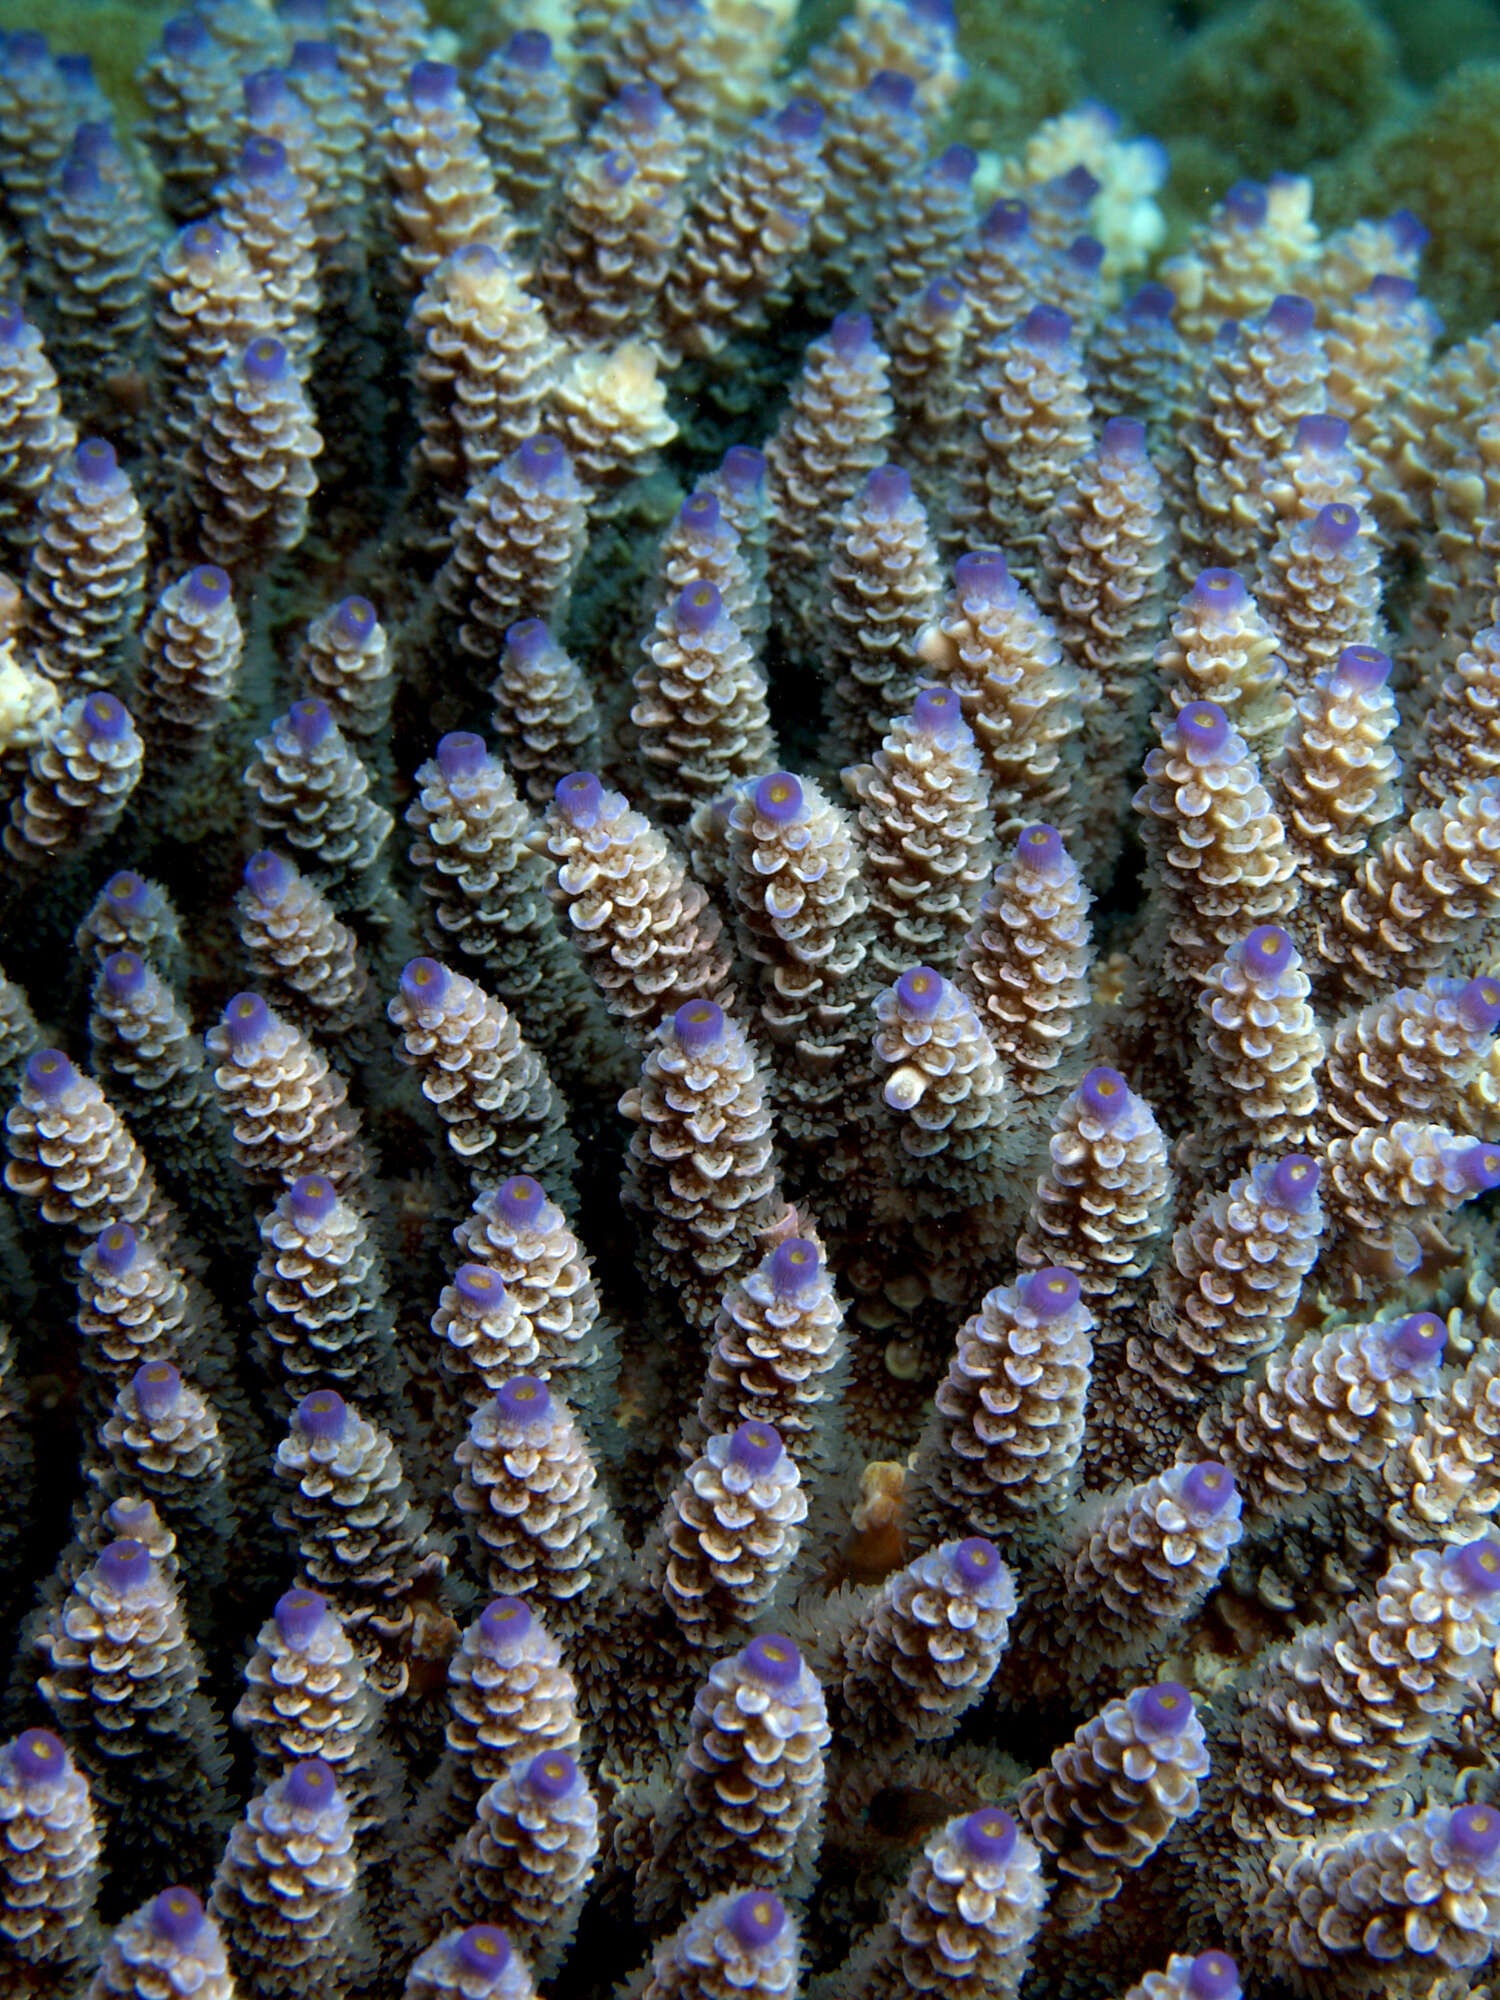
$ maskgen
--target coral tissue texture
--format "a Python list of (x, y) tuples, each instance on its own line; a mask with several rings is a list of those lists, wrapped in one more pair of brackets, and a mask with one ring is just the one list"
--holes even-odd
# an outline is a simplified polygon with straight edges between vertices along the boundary
[(1492, 2000), (1500, 1898), (1500, 906), (1500, 327), (1448, 340), (1424, 292), (1422, 218), (1379, 211), (1334, 229), (1295, 172), (1239, 184), (1195, 216), (1155, 139), (1082, 102), (1023, 138), (960, 125), (965, 62), (947, 0), (862, 0), (809, 44), (785, 3), (635, 0), (473, 11), (460, 36), (413, 0), (194, 0), (145, 55), (128, 114), (31, 26), (0, 40), (0, 1990), (30, 2000)]

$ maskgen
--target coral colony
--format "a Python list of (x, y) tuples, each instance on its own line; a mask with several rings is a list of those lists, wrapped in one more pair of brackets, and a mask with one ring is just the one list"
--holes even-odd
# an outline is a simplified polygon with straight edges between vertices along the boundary
[(0, 741), (6, 1198), (0, 1229), (12, 1329), (0, 1343), (0, 1991), (27, 2000), (1119, 2000), (1479, 1996), (1500, 1930), (1500, 1302), (1484, 1196), (1500, 1173), (1500, 329), (1443, 347), (1410, 214), (1320, 233), (1303, 179), (1240, 185), (1164, 259), (1161, 149), (1086, 105), (984, 162), (943, 131), (962, 69), (945, 0), (869, 0), (799, 58), (786, 8), (718, 0), (582, 5), (568, 35), (502, 34), (462, 73), (414, 0), (198, 0), (144, 62), (139, 124), (116, 128), (86, 65), (24, 31), (0, 43)]

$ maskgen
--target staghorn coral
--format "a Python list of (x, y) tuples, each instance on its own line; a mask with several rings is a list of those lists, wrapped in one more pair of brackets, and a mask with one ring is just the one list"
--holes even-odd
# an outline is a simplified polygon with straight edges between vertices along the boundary
[[(558, 2000), (944, 1996), (1449, 2000), (1491, 1948), (1496, 1730), (1490, 1520), (1500, 1499), (1495, 1280), (1497, 794), (1492, 706), (1500, 342), (1439, 342), (1411, 219), (1314, 220), (1306, 181), (1237, 187), (1204, 222), (1179, 203), (1161, 268), (1163, 149), (1076, 104), (1007, 158), (967, 98), (945, 0), (863, 0), (830, 38), (755, 0), (637, 0), (427, 20), (419, 0), (199, 0), (147, 62), (144, 173), (87, 79), (26, 35), (0, 43), (0, 263), (0, 439), (0, 702), (10, 1174), (1, 1220), (4, 1729), (22, 1743), (50, 1711), (102, 1809), (63, 1800), (44, 1867), (0, 1814), (0, 1919), (29, 1895), (25, 1951), (0, 1920), (0, 1984), (28, 2000), (224, 1991), (334, 2000)], [(1035, 10), (1003, 10), (1012, 64), (1039, 45)]]

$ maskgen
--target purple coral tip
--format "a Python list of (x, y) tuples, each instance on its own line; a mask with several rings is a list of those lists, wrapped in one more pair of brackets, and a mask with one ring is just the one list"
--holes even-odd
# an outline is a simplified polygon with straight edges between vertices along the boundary
[(1340, 418), (1324, 413), (1313, 413), (1298, 420), (1295, 436), (1296, 449), (1319, 453), (1334, 454), (1345, 450), (1348, 442), (1348, 424)]
[(531, 1611), (521, 1598), (504, 1597), (492, 1601), (481, 1615), (479, 1621), (479, 1637), (488, 1648), (497, 1649), (518, 1643), (532, 1631), (534, 1620)]
[(246, 992), (235, 996), (227, 1005), (222, 1016), (232, 1051), (242, 1052), (254, 1047), (271, 1029), (271, 1016), (263, 997)]
[(533, 667), (553, 644), (549, 629), (543, 619), (532, 617), (512, 623), (505, 634), (506, 663), (526, 668)]
[(319, 699), (311, 698), (294, 702), (288, 711), (287, 721), (296, 744), (304, 751), (309, 752), (319, 747), (330, 735), (334, 727), (333, 714), (327, 703)]
[(1483, 1866), (1492, 1861), (1500, 1850), (1500, 1812), (1489, 1806), (1471, 1805), (1460, 1808), (1452, 1814), (1448, 1826), (1448, 1843), (1463, 1859)]
[(1224, 209), (1236, 222), (1245, 227), (1258, 227), (1265, 222), (1268, 210), (1266, 189), (1255, 182), (1241, 181), (1231, 186), (1224, 198)]
[(1461, 1017), (1471, 1032), (1488, 1035), (1493, 1032), (1500, 1021), (1500, 980), (1487, 977), (1477, 977), (1466, 984), (1458, 996), (1457, 1005)]
[(1000, 1573), (1002, 1565), (998, 1550), (993, 1543), (983, 1537), (973, 1536), (958, 1542), (951, 1561), (951, 1570), (963, 1590), (973, 1592), (990, 1585)]
[(289, 75), (302, 78), (317, 77), (332, 80), (339, 77), (341, 68), (336, 47), (326, 40), (306, 39), (295, 41), (288, 67)]
[(1281, 338), (1291, 340), (1304, 340), (1312, 334), (1316, 319), (1316, 309), (1312, 301), (1299, 294), (1281, 294), (1274, 298), (1265, 316), (1266, 328)]
[(1210, 1951), (1198, 1955), (1193, 1961), (1187, 1984), (1188, 2000), (1239, 2000), (1241, 1989), (1237, 1966), (1227, 1954), (1217, 1951)]
[(481, 1313), (494, 1311), (506, 1302), (506, 1290), (500, 1275), (487, 1267), (476, 1264), (464, 1264), (455, 1274), (454, 1287), (464, 1305), (473, 1311)]
[(304, 1228), (317, 1227), (326, 1221), (333, 1212), (337, 1202), (337, 1193), (332, 1183), (325, 1176), (314, 1174), (299, 1178), (293, 1185), (289, 1193), (288, 1202), (293, 1219)]
[(1066, 866), (1068, 859), (1062, 835), (1056, 827), (1043, 823), (1035, 823), (1022, 829), (1017, 837), (1015, 853), (1019, 862), (1046, 875), (1053, 876)]
[(985, 240), (1013, 243), (1028, 235), (1030, 225), (1030, 211), (1024, 202), (1011, 198), (1000, 198), (993, 203), (983, 219), (980, 232)]
[(1309, 1156), (1288, 1156), (1276, 1163), (1268, 1178), (1267, 1195), (1275, 1205), (1297, 1212), (1305, 1211), (1317, 1193), (1321, 1178), (1321, 1165)]
[(710, 534), (716, 533), (720, 526), (721, 512), (717, 496), (709, 490), (701, 489), (688, 496), (679, 512), (679, 519), (685, 528), (699, 533)]
[(132, 871), (122, 871), (113, 877), (106, 886), (105, 897), (118, 914), (137, 916), (144, 912), (147, 898), (147, 884), (144, 878)]
[(425, 1010), (442, 1006), (449, 987), (450, 973), (440, 962), (428, 957), (419, 957), (409, 962), (402, 972), (400, 981), (401, 993), (408, 1005), (417, 1010)]
[(495, 1395), (494, 1406), (499, 1419), (506, 1424), (531, 1425), (550, 1421), (553, 1413), (552, 1399), (546, 1383), (537, 1377), (522, 1374), (502, 1385)]
[(335, 1443), (343, 1437), (348, 1423), (348, 1408), (341, 1396), (330, 1388), (312, 1392), (297, 1405), (296, 1417), (304, 1434), (316, 1443)]
[(561, 480), (569, 469), (568, 456), (561, 442), (549, 436), (537, 436), (525, 441), (518, 449), (511, 462), (523, 480), (537, 486), (550, 485)]
[(954, 591), (960, 602), (966, 605), (972, 602), (992, 603), (1011, 594), (1013, 587), (1005, 556), (999, 550), (983, 549), (968, 552), (958, 558), (954, 567)]
[(230, 578), (222, 568), (214, 565), (198, 565), (186, 577), (186, 597), (193, 608), (202, 611), (217, 610), (228, 600), (231, 592)]
[(269, 336), (260, 336), (250, 342), (244, 352), (244, 372), (247, 382), (257, 389), (267, 389), (278, 385), (290, 377), (290, 369), (287, 351), (283, 343)]
[(1176, 298), (1169, 288), (1157, 282), (1149, 282), (1139, 287), (1128, 303), (1126, 310), (1126, 318), (1133, 322), (1150, 322), (1170, 324), (1176, 308)]
[(202, 55), (209, 46), (208, 30), (200, 17), (189, 13), (170, 18), (162, 27), (161, 38), (163, 51), (172, 61), (187, 61)]
[(822, 107), (812, 100), (804, 98), (792, 100), (776, 114), (773, 124), (778, 137), (797, 144), (808, 144), (818, 139), (823, 128), (824, 114)]
[(865, 94), (870, 100), (886, 108), (900, 112), (909, 111), (915, 103), (917, 86), (914, 78), (900, 70), (884, 69), (874, 75), (866, 87)]
[(1394, 241), (1398, 249), (1409, 254), (1419, 254), (1431, 239), (1430, 232), (1411, 209), (1403, 208), (1393, 213), (1387, 220)]
[(362, 645), (372, 635), (377, 623), (377, 612), (372, 602), (363, 596), (353, 595), (343, 598), (335, 608), (331, 623), (332, 632), (337, 639), (349, 645)]
[(1071, 1312), (1078, 1303), (1081, 1295), (1081, 1287), (1077, 1275), (1064, 1267), (1048, 1267), (1028, 1274), (1021, 1282), (1019, 1288), (1023, 1304), (1033, 1316), (1045, 1323), (1058, 1319)]
[(579, 1769), (573, 1758), (562, 1750), (545, 1751), (532, 1760), (525, 1773), (523, 1781), (526, 1789), (533, 1798), (549, 1805), (569, 1796), (579, 1784)]
[(1191, 1695), (1186, 1687), (1178, 1683), (1164, 1682), (1135, 1692), (1129, 1703), (1131, 1713), (1137, 1727), (1148, 1739), (1177, 1735), (1194, 1716), (1194, 1707)]
[(45, 1101), (56, 1101), (77, 1083), (77, 1071), (63, 1052), (53, 1049), (37, 1051), (28, 1061), (25, 1070), (25, 1082), (30, 1090)]
[(1079, 1088), (1080, 1105), (1084, 1112), (1105, 1125), (1112, 1125), (1122, 1114), (1128, 1105), (1130, 1094), (1126, 1080), (1118, 1070), (1107, 1066), (1098, 1066), (1086, 1074)]
[(14, 299), (8, 298), (0, 301), (0, 340), (12, 343), (16, 342), (26, 330), (27, 324), (21, 305)]
[(85, 701), (82, 713), (82, 721), (87, 734), (96, 743), (116, 744), (124, 740), (130, 730), (130, 716), (124, 705), (113, 695), (100, 693), (91, 696)]
[(450, 783), (472, 779), (482, 771), (489, 757), (483, 738), (476, 733), (465, 731), (456, 731), (443, 735), (436, 747), (436, 758), (443, 777)]
[(1340, 553), (1354, 544), (1360, 528), (1360, 516), (1357, 510), (1346, 503), (1339, 502), (1328, 505), (1319, 510), (1312, 522), (1310, 534), (1314, 547), (1330, 553)]
[(194, 1943), (203, 1927), (205, 1919), (204, 1908), (198, 1896), (189, 1888), (178, 1886), (162, 1891), (150, 1905), (149, 1920), (153, 1933), (176, 1950), (186, 1950)]
[(239, 168), (242, 175), (251, 180), (269, 180), (284, 172), (287, 165), (287, 154), (281, 142), (266, 134), (254, 134), (246, 140), (240, 155)]
[(596, 824), (602, 810), (604, 789), (599, 778), (594, 773), (578, 772), (561, 778), (554, 790), (554, 800), (561, 812), (574, 827), (586, 829)]
[(143, 960), (133, 951), (123, 951), (111, 955), (104, 962), (102, 968), (102, 982), (111, 998), (122, 1001), (130, 1001), (139, 997), (146, 985), (146, 968)]
[(969, 1815), (962, 1821), (959, 1837), (963, 1850), (980, 1865), (999, 1866), (1006, 1864), (1014, 1853), (1019, 1838), (1016, 1821), (1006, 1812), (998, 1808), (987, 1808)]
[(785, 825), (796, 819), (802, 811), (804, 800), (803, 788), (795, 775), (785, 772), (776, 772), (758, 781), (753, 796), (757, 814), (777, 825)]
[(424, 59), (415, 64), (408, 73), (407, 88), (412, 105), (422, 111), (440, 110), (451, 106), (457, 98), (459, 87), (458, 71), (453, 65)]
[(512, 35), (504, 47), (504, 58), (507, 63), (534, 72), (543, 71), (552, 60), (552, 42), (548, 35), (537, 29), (522, 29)]
[(506, 1182), (493, 1199), (494, 1210), (504, 1222), (514, 1228), (529, 1229), (536, 1227), (547, 1198), (544, 1189), (534, 1178), (527, 1176), (516, 1176)]
[(924, 304), (930, 314), (946, 317), (957, 313), (965, 303), (965, 294), (961, 285), (950, 276), (931, 280), (923, 295)]
[(1066, 254), (1068, 263), (1083, 276), (1091, 277), (1097, 274), (1101, 267), (1105, 256), (1104, 244), (1090, 235), (1081, 235), (1068, 246)]
[(765, 1686), (775, 1689), (786, 1689), (796, 1682), (802, 1667), (801, 1655), (791, 1641), (778, 1634), (754, 1638), (739, 1655), (739, 1666), (749, 1677)]
[(476, 1925), (468, 1928), (457, 1939), (453, 1949), (453, 1958), (461, 1973), (487, 1978), (497, 1984), (509, 1967), (511, 1959), (511, 1946), (504, 1932), (495, 1926)]
[(1136, 461), (1144, 457), (1146, 448), (1146, 428), (1139, 420), (1126, 417), (1113, 417), (1107, 421), (1101, 434), (1099, 447), (1100, 457), (1104, 459)]
[(1490, 1536), (1469, 1543), (1450, 1552), (1447, 1567), (1467, 1595), (1478, 1597), (1490, 1597), (1500, 1590), (1500, 1543)]
[(916, 1020), (923, 1021), (933, 1019), (943, 1000), (945, 982), (934, 969), (919, 965), (903, 974), (895, 985), (896, 998), (903, 1009)]
[(771, 1891), (748, 1891), (735, 1900), (727, 1914), (727, 1927), (738, 1944), (745, 1950), (753, 1951), (774, 1943), (783, 1933), (787, 1920), (786, 1909), (780, 1898)]
[(297, 1762), (286, 1774), (282, 1782), (283, 1798), (296, 1811), (311, 1811), (326, 1808), (335, 1797), (336, 1783), (332, 1769), (322, 1758), (314, 1757)]
[(736, 492), (747, 493), (758, 489), (764, 481), (766, 465), (765, 454), (754, 447), (735, 445), (726, 451), (720, 467), (720, 475), (729, 489)]
[(1418, 287), (1414, 280), (1394, 274), (1382, 273), (1372, 279), (1365, 295), (1383, 305), (1402, 309), (1410, 306), (1417, 299)]
[(38, 1728), (24, 1731), (10, 1747), (8, 1759), (10, 1770), (23, 1788), (54, 1782), (67, 1770), (67, 1755), (62, 1741), (51, 1731)]
[(1080, 163), (1045, 185), (1054, 192), (1070, 204), (1080, 209), (1090, 204), (1101, 189), (1101, 181), (1084, 165)]
[(742, 1470), (755, 1476), (771, 1471), (780, 1463), (783, 1453), (783, 1445), (779, 1434), (773, 1425), (750, 1421), (742, 1424), (733, 1432), (729, 1455), (732, 1462)]
[(816, 1284), (821, 1270), (821, 1262), (816, 1244), (809, 1239), (791, 1238), (778, 1244), (768, 1260), (767, 1274), (773, 1290), (779, 1298), (793, 1297)]
[(195, 262), (217, 262), (229, 249), (231, 241), (227, 231), (215, 222), (201, 221), (186, 226), (180, 233), (178, 241), (183, 253)]
[(1191, 755), (1210, 757), (1220, 754), (1228, 745), (1231, 732), (1227, 715), (1217, 704), (1201, 701), (1190, 704), (1179, 713), (1176, 719), (1177, 734), (1183, 749)]
[(284, 72), (277, 68), (270, 68), (248, 75), (243, 82), (243, 98), (247, 114), (253, 120), (264, 120), (268, 122), (279, 116), (292, 100), (290, 90)]
[(128, 1222), (115, 1222), (106, 1227), (95, 1239), (95, 1255), (98, 1262), (110, 1276), (117, 1277), (123, 1274), (134, 1261), (139, 1247), (136, 1233)]
[(64, 164), (58, 185), (66, 202), (90, 202), (105, 191), (97, 161), (86, 158), (68, 158)]
[(1392, 670), (1392, 661), (1389, 655), (1370, 645), (1352, 645), (1342, 649), (1335, 664), (1334, 677), (1360, 690), (1373, 691), (1386, 683)]
[(649, 132), (657, 130), (667, 108), (664, 93), (653, 81), (624, 85), (614, 100), (615, 110), (637, 131)]
[(295, 875), (292, 865), (272, 850), (263, 850), (252, 856), (246, 865), (243, 878), (246, 888), (266, 907), (275, 907), (283, 900), (293, 886)]
[(117, 455), (113, 446), (106, 440), (96, 437), (83, 440), (77, 447), (73, 457), (74, 468), (81, 479), (90, 484), (101, 483), (110, 479), (118, 469)]
[(835, 356), (844, 361), (853, 361), (863, 356), (873, 344), (873, 327), (869, 315), (856, 312), (846, 312), (837, 316), (832, 323), (829, 336)]
[(954, 144), (947, 147), (934, 163), (932, 172), (956, 187), (967, 187), (972, 180), (978, 165), (978, 156), (973, 148), (962, 144)]
[(939, 687), (922, 690), (914, 701), (911, 720), (913, 728), (921, 735), (951, 742), (967, 733), (961, 703), (957, 694), (949, 688)]
[(283, 1643), (296, 1650), (304, 1649), (321, 1627), (329, 1608), (326, 1600), (317, 1593), (301, 1589), (293, 1589), (283, 1594), (274, 1607), (273, 1616), (278, 1633)]
[(679, 630), (695, 634), (704, 634), (711, 630), (723, 615), (722, 597), (717, 587), (706, 579), (691, 580), (680, 592), (675, 602), (675, 616)]
[(1236, 1488), (1233, 1476), (1227, 1467), (1217, 1461), (1204, 1461), (1193, 1466), (1181, 1483), (1179, 1497), (1183, 1506), (1192, 1514), (1202, 1519), (1211, 1518), (1224, 1510), (1235, 1496)]
[(1445, 1324), (1437, 1314), (1428, 1311), (1411, 1314), (1390, 1326), (1387, 1331), (1392, 1357), (1406, 1368), (1413, 1369), (1425, 1366), (1441, 1357), (1446, 1346), (1447, 1330)]
[(691, 1053), (700, 1053), (718, 1044), (725, 1033), (725, 1016), (718, 1004), (710, 1000), (702, 999), (685, 1003), (677, 1009), (672, 1020), (673, 1031), (681, 1047)]
[(1277, 979), (1289, 967), (1295, 954), (1295, 947), (1290, 936), (1281, 927), (1266, 925), (1255, 928), (1244, 941), (1240, 959), (1246, 974), (1254, 979)]
[(1477, 1142), (1470, 1146), (1456, 1149), (1448, 1156), (1447, 1164), (1463, 1178), (1474, 1195), (1486, 1192), (1500, 1184), (1500, 1148)]
[(910, 476), (902, 467), (887, 464), (876, 468), (867, 477), (864, 492), (864, 504), (869, 511), (881, 518), (891, 518), (911, 501), (912, 487)]
[(1029, 345), (1051, 350), (1061, 349), (1070, 340), (1072, 333), (1072, 321), (1068, 314), (1056, 307), (1039, 305), (1030, 310), (1020, 323), (1019, 334)]
[(46, 37), (37, 31), (21, 29), (10, 34), (4, 44), (4, 55), (5, 67), (29, 67), (48, 61), (50, 53)]
[(152, 1569), (150, 1553), (143, 1543), (134, 1539), (122, 1539), (109, 1544), (98, 1558), (97, 1573), (108, 1589), (123, 1592), (138, 1588), (150, 1580)]
[(500, 255), (490, 243), (474, 242), (459, 247), (450, 255), (452, 268), (472, 278), (492, 278), (503, 268)]
[(132, 1377), (132, 1386), (138, 1407), (148, 1422), (168, 1415), (175, 1409), (182, 1390), (182, 1381), (178, 1370), (168, 1362), (160, 1361), (142, 1365)]
[(1248, 601), (1248, 593), (1241, 577), (1234, 571), (1222, 568), (1209, 568), (1200, 573), (1188, 595), (1187, 606), (1198, 615), (1219, 616), (1233, 616), (1242, 613)]

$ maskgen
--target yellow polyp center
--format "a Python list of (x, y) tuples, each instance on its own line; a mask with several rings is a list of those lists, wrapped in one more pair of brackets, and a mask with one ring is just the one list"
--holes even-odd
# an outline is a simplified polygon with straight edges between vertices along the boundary
[(525, 1200), (531, 1192), (530, 1186), (524, 1179), (513, 1182), (509, 1191), (512, 1198), (516, 1200)]
[(1278, 951), (1280, 943), (1279, 938), (1273, 937), (1262, 938), (1261, 947), (1262, 953), (1268, 956), (1274, 955)]
[(696, 1025), (706, 1022), (710, 1017), (706, 1007), (700, 1006), (692, 1011), (689, 1016), (690, 1022)]
[(189, 1907), (184, 1897), (175, 1896), (168, 1899), (168, 1909), (173, 1916), (186, 1916)]
[(528, 1385), (519, 1388), (514, 1391), (515, 1398), (522, 1401), (534, 1400), (537, 1392), (534, 1386)]
[(797, 1265), (805, 1265), (809, 1260), (808, 1252), (799, 1250), (789, 1253), (789, 1261)]
[(118, 963), (120, 970), (125, 977), (132, 977), (138, 968), (139, 962), (133, 954), (121, 953)]
[(970, 1552), (970, 1560), (973, 1567), (982, 1569), (988, 1566), (989, 1558), (985, 1551), (977, 1549)]
[(41, 1067), (44, 1074), (52, 1075), (61, 1067), (59, 1062), (55, 1057), (44, 1061)]
[(472, 1941), (472, 1947), (484, 1956), (496, 1956), (498, 1950), (497, 1941), (493, 1937), (486, 1935)]
[(1065, 1279), (1053, 1279), (1048, 1282), (1047, 1290), (1055, 1296), (1064, 1296), (1069, 1288)]
[(168, 1364), (156, 1364), (148, 1372), (147, 1380), (151, 1382), (161, 1382), (168, 1379)]
[(1500, 1564), (1500, 1559), (1493, 1550), (1487, 1549), (1481, 1552), (1479, 1559), (1481, 1567), (1488, 1573), (1493, 1573)]
[(911, 982), (911, 991), (917, 994), (924, 994), (929, 990), (931, 982), (924, 977), (915, 977)]
[(239, 1005), (237, 1012), (238, 1016), (243, 1019), (251, 1017), (255, 1012), (255, 1002), (246, 1000)]
[(1216, 1490), (1222, 1479), (1221, 1475), (1215, 1472), (1209, 1472), (1204, 1475), (1203, 1484), (1212, 1490)]
[(564, 1768), (558, 1763), (554, 1761), (549, 1763), (545, 1768), (545, 1774), (550, 1782), (561, 1782), (565, 1775)]
[(109, 1234), (107, 1241), (107, 1247), (112, 1251), (121, 1251), (125, 1246), (125, 1238), (122, 1232), (114, 1231)]
[(773, 1912), (769, 1904), (762, 1902), (754, 1906), (754, 1919), (758, 1925), (769, 1925), (773, 1917)]
[(787, 801), (791, 795), (790, 786), (784, 783), (778, 783), (771, 786), (769, 795), (773, 803), (781, 804)]
[(1481, 1811), (1473, 1814), (1470, 1820), (1470, 1828), (1476, 1833), (1483, 1835), (1489, 1831), (1491, 1822), (1489, 1816)]
[(752, 1433), (748, 1441), (753, 1448), (760, 1449), (767, 1447), (770, 1440), (763, 1434)]
[(1164, 1694), (1159, 1699), (1159, 1707), (1168, 1712), (1172, 1712), (1179, 1704), (1179, 1699), (1173, 1694)]
[(1487, 983), (1481, 987), (1481, 997), (1487, 1007), (1500, 1004), (1500, 988)]
[(700, 586), (693, 592), (692, 601), (695, 608), (702, 608), (709, 604), (711, 600), (708, 586)]
[(997, 1820), (990, 1820), (983, 1823), (981, 1830), (985, 1838), (996, 1839), (1001, 1838), (1004, 1832), (1003, 1824)]
[(787, 1659), (788, 1655), (784, 1649), (769, 1643), (763, 1647), (764, 1656), (771, 1661), (779, 1663)]
[(1036, 845), (1042, 845), (1047, 843), (1049, 837), (1047, 833), (1039, 829), (1033, 831), (1028, 837), (1031, 844)]
[(1195, 727), (1211, 727), (1215, 718), (1206, 710), (1190, 712), (1190, 720)]

